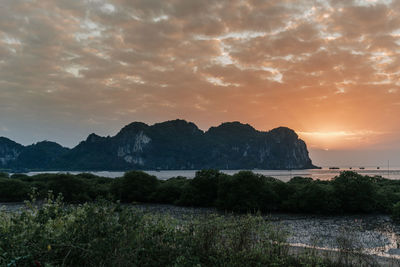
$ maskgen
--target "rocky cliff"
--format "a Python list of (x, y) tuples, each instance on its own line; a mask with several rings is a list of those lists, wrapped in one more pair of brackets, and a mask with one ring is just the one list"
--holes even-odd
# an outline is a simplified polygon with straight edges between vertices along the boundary
[(21, 145), (9, 139), (4, 137), (0, 137), (0, 166), (9, 166), (11, 162), (12, 163), (15, 162), (18, 157), (21, 153), (24, 147)]
[(0, 138), (0, 167), (5, 168), (53, 169), (74, 170), (116, 170), (139, 169), (202, 169), (206, 168), (227, 169), (298, 169), (315, 168), (309, 157), (306, 145), (293, 130), (285, 127), (280, 127), (267, 132), (258, 131), (249, 125), (236, 122), (224, 123), (217, 127), (212, 127), (205, 133), (194, 124), (183, 120), (175, 120), (155, 124), (151, 126), (140, 122), (135, 122), (126, 126), (116, 135), (112, 137), (103, 137), (93, 134), (72, 149), (64, 148), (57, 144), (50, 142), (42, 142), (35, 145), (24, 147), (10, 140), (5, 141)]
[(54, 142), (44, 141), (34, 144), (27, 146), (23, 146), (13, 141), (3, 137), (0, 137), (0, 168), (7, 169), (5, 168), (16, 169), (51, 169), (61, 156), (70, 151), (69, 149), (62, 146)]

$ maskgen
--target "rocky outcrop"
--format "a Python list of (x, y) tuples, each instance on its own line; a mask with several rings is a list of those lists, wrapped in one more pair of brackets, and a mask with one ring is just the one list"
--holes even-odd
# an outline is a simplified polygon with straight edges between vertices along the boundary
[[(32, 147), (25, 147), (21, 146), (17, 149), (9, 150), (7, 160), (3, 166), (15, 166), (40, 169), (89, 170), (163, 169), (202, 169), (206, 168), (225, 169), (298, 169), (315, 168), (309, 157), (306, 145), (293, 130), (285, 127), (280, 127), (267, 132), (258, 131), (249, 125), (236, 122), (224, 123), (217, 127), (212, 127), (205, 133), (194, 124), (183, 120), (175, 120), (155, 124), (151, 126), (140, 122), (135, 122), (126, 126), (116, 135), (112, 137), (103, 137), (93, 134), (74, 148), (69, 150), (52, 144), (53, 149), (51, 153), (41, 150), (46, 156), (40, 157), (42, 163), (34, 161), (27, 165), (28, 159), (24, 155), (28, 155), (26, 151), (32, 150), (39, 151), (38, 147), (43, 148), (43, 145)], [(21, 162), (15, 164), (19, 159), (25, 159)]]
[(56, 143), (47, 141), (38, 142), (38, 143), (27, 146), (23, 146), (15, 142), (3, 137), (0, 137), (0, 168), (23, 169), (48, 169), (52, 168), (57, 160), (63, 155), (70, 150)]
[(21, 153), (24, 147), (21, 145), (9, 139), (4, 137), (0, 137), (0, 167), (4, 167), (8, 166), (11, 162), (15, 162), (18, 157)]
[(305, 144), (292, 129), (284, 127), (280, 127), (267, 132), (258, 131), (249, 125), (237, 122), (225, 123), (217, 127), (213, 127), (205, 133), (210, 147), (209, 150), (213, 159), (211, 165), (215, 165), (223, 167), (226, 169), (252, 169), (256, 168), (263, 169), (300, 169), (315, 168), (309, 157), (307, 148)]
[(62, 146), (54, 142), (43, 141), (24, 147), (24, 148), (16, 160), (13, 162), (12, 167), (19, 169), (52, 169), (60, 157), (70, 151), (69, 149)]

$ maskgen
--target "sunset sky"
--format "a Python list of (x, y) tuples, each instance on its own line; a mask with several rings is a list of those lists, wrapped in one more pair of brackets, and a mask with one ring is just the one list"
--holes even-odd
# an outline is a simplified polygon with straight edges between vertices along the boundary
[(0, 134), (25, 145), (46, 139), (70, 147), (74, 146), (92, 132), (102, 135), (113, 135), (123, 126), (133, 121), (152, 123), (179, 118), (194, 122), (204, 131), (225, 121), (238, 121), (250, 124), (259, 130), (269, 130), (280, 125), (294, 129), (307, 144), (315, 164), (381, 164), (388, 161), (400, 163), (400, 1), (346, 0), (319, 1), (249, 0), (109, 0), (0, 0)]

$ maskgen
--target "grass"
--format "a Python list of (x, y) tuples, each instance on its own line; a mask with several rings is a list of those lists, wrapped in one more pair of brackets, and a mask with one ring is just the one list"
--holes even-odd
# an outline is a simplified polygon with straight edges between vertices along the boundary
[(365, 260), (352, 250), (352, 244), (345, 240), (348, 233), (343, 235), (341, 253), (336, 259), (325, 257), (314, 249), (300, 250), (294, 253), (286, 243), (287, 233), (283, 228), (274, 226), (259, 215), (224, 216), (211, 214), (181, 219), (177, 219), (165, 214), (149, 213), (133, 207), (107, 201), (100, 201), (76, 205), (66, 205), (59, 195), (56, 199), (51, 192), (41, 205), (37, 205), (34, 194), (31, 201), (26, 201), (25, 207), (16, 212), (0, 211), (0, 266), (155, 266), (337, 266), (368, 265), (373, 262)]

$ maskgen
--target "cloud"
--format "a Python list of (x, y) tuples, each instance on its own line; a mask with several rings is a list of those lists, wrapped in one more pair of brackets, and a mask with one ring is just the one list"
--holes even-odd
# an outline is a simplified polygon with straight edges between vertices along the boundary
[(400, 42), (400, 7), (397, 1), (291, 1), (229, 0), (217, 1), (177, 0), (169, 1), (153, 0), (39, 1), (18, 0), (0, 2), (0, 112), (2, 116), (0, 122), (9, 126), (9, 135), (26, 143), (33, 142), (32, 138), (53, 139), (55, 135), (64, 144), (73, 145), (88, 132), (113, 133), (124, 124), (138, 119), (150, 123), (179, 117), (195, 121), (204, 129), (223, 121), (239, 120), (253, 124), (258, 128), (266, 130), (283, 124), (304, 132), (320, 131), (328, 127), (353, 131), (363, 130), (399, 132), (400, 72), (399, 46)]

